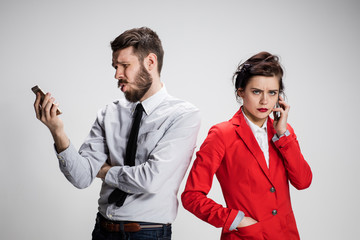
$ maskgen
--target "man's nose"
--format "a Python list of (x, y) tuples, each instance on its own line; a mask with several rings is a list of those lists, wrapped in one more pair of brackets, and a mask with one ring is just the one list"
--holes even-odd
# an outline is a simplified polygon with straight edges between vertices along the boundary
[(115, 77), (114, 75), (115, 79), (119, 79), (117, 80), (124, 78), (124, 74), (122, 69), (121, 68), (117, 68), (115, 71)]

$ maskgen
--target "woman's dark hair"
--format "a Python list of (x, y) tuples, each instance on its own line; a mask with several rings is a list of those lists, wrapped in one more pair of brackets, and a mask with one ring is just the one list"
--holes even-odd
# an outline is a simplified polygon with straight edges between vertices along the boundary
[(279, 78), (279, 92), (283, 94), (284, 88), (282, 79), (283, 75), (283, 70), (278, 57), (267, 52), (260, 52), (239, 65), (236, 71), (233, 76), (233, 79), (235, 87), (235, 92), (240, 88), (244, 90), (252, 76), (266, 76), (271, 77), (275, 76)]
[(161, 41), (158, 36), (154, 31), (149, 28), (145, 27), (135, 28), (125, 31), (111, 42), (111, 47), (113, 52), (132, 46), (134, 53), (138, 58), (141, 63), (150, 53), (154, 53), (157, 57), (158, 65), (158, 71), (159, 76), (162, 68), (164, 52), (163, 50)]

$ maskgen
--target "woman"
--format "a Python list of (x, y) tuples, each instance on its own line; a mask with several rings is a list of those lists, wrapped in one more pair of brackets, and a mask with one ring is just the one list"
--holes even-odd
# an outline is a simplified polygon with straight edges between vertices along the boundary
[[(300, 239), (291, 206), (289, 190), (289, 182), (297, 189), (305, 189), (311, 184), (312, 174), (310, 167), (302, 156), (296, 136), (292, 128), (287, 122), (290, 107), (281, 96), (284, 89), (282, 81), (283, 71), (277, 57), (266, 52), (260, 52), (239, 66), (234, 76), (236, 93), (242, 102), (242, 106), (230, 120), (213, 126), (210, 130), (207, 137), (197, 153), (197, 157), (190, 172), (182, 199), (183, 206), (198, 217), (216, 227), (222, 227), (221, 239), (264, 239), (285, 240)], [(227, 207), (218, 204), (206, 196), (210, 190), (215, 173), (221, 186)], [(273, 112), (281, 115), (273, 121), (269, 116)]]

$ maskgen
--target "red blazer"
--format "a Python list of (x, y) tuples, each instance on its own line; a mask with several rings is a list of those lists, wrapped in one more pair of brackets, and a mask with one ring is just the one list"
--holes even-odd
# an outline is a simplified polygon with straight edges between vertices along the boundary
[[(296, 136), (292, 128), (288, 124), (289, 136), (284, 136), (274, 143), (272, 139), (276, 132), (273, 126), (273, 120), (268, 118), (267, 128), (269, 143), (269, 168), (268, 168), (263, 154), (250, 128), (245, 121), (242, 111), (240, 109), (231, 120), (216, 125), (211, 128), (207, 137), (197, 153), (197, 157), (190, 172), (185, 189), (181, 197), (184, 208), (191, 212), (201, 219), (215, 226), (223, 228), (221, 240), (238, 239), (248, 239), (285, 240), (300, 239), (290, 201), (289, 182), (297, 189), (306, 189), (312, 182), (312, 173), (310, 167), (302, 156)], [(211, 187), (214, 173), (220, 183), (227, 207), (223, 207), (207, 197)], [(232, 231), (229, 229), (240, 209), (246, 216), (254, 218), (259, 223)]]

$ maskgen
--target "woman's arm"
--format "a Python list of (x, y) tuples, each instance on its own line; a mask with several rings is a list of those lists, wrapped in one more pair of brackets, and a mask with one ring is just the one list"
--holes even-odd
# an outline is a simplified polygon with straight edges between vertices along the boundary
[(284, 164), (286, 169), (288, 173), (289, 179), (291, 183), (295, 188), (299, 189), (304, 189), (310, 186), (312, 179), (312, 173), (310, 168), (308, 164), (305, 160), (301, 152), (300, 147), (293, 129), (287, 122), (288, 114), (291, 107), (286, 103), (282, 97), (280, 97), (279, 102), (281, 107), (273, 110), (279, 111), (281, 115), (280, 119), (273, 122), (273, 125), (277, 135), (273, 139), (274, 144), (280, 152), (284, 159)]
[(221, 135), (221, 131), (216, 125), (210, 129), (209, 134), (197, 153), (197, 156), (188, 177), (185, 189), (181, 196), (183, 207), (201, 219), (216, 227), (220, 227), (224, 228), (224, 231), (229, 231), (230, 228), (239, 211), (238, 210), (226, 208), (207, 197), (207, 195), (211, 188), (214, 175), (221, 163), (225, 152), (225, 146)]

